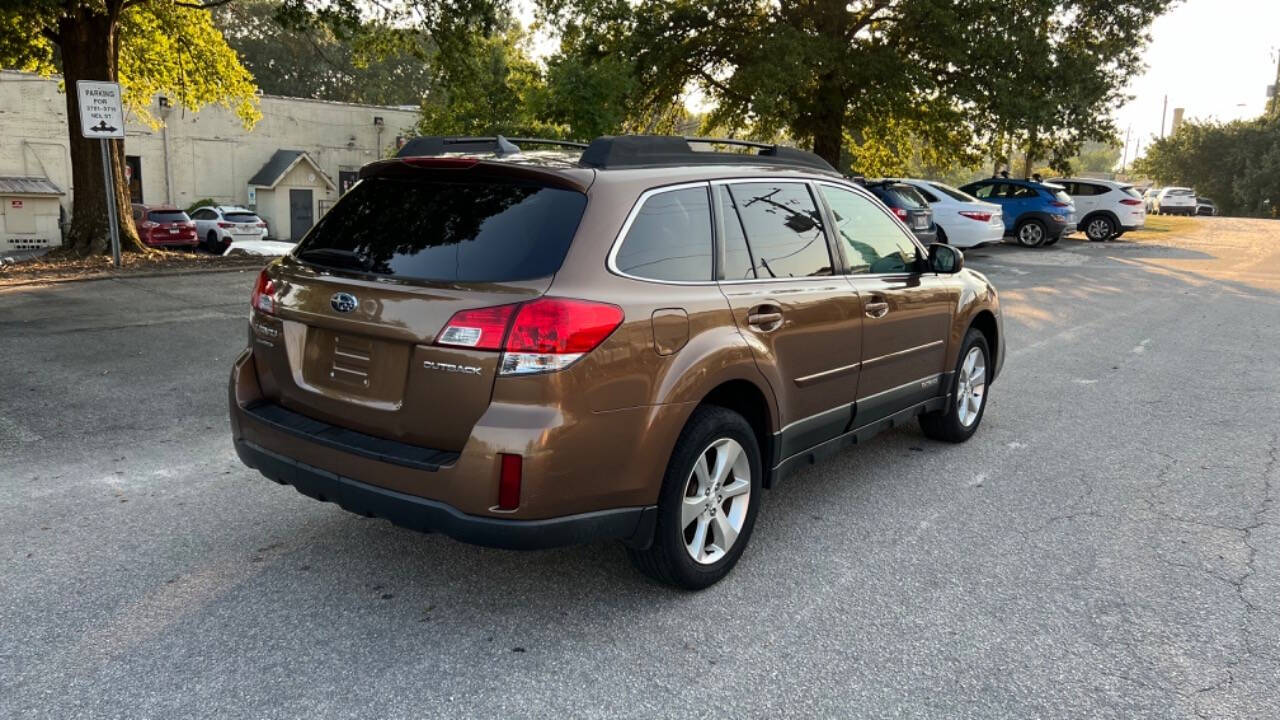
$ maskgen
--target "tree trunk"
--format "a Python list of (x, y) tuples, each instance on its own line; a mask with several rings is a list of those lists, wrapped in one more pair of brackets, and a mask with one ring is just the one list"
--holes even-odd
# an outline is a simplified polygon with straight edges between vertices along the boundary
[(844, 142), (844, 118), (847, 101), (837, 79), (829, 76), (820, 80), (818, 92), (820, 96), (815, 104), (817, 111), (813, 120), (814, 135), (813, 152), (842, 172), (846, 172), (850, 169), (841, 165)]
[[(94, 13), (82, 7), (64, 16), (59, 22), (57, 42), (60, 50), (65, 88), (74, 197), (72, 219), (65, 246), (69, 251), (81, 255), (110, 253), (109, 230), (100, 141), (83, 138), (81, 132), (76, 85), (77, 80), (117, 81), (118, 3), (110, 3), (106, 14)], [(127, 251), (146, 252), (147, 248), (140, 241), (133, 223), (124, 172), (123, 141), (113, 139), (110, 157), (113, 181), (110, 191), (115, 193), (121, 249)]]

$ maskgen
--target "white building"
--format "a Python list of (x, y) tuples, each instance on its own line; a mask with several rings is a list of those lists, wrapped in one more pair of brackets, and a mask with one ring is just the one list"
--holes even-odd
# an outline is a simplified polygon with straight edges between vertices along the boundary
[[(361, 165), (394, 153), (397, 138), (411, 136), (418, 117), (417, 108), (361, 105), (262, 95), (260, 107), (263, 117), (252, 130), (245, 130), (236, 115), (216, 104), (196, 113), (180, 108), (169, 108), (163, 98), (157, 97), (151, 113), (166, 119), (166, 126), (156, 131), (132, 118), (126, 128), (125, 152), (134, 203), (171, 204), (184, 209), (197, 200), (210, 198), (221, 204), (253, 205), (268, 223), (273, 237), (296, 238), (353, 182)], [(66, 193), (60, 198), (69, 217), (73, 195), (65, 98), (59, 90), (59, 79), (13, 71), (0, 71), (0, 175), (47, 179)]]

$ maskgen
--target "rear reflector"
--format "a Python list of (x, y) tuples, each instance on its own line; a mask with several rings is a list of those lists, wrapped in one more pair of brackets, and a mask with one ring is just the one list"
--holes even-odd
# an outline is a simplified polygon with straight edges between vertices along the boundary
[(275, 292), (276, 288), (273, 280), (269, 277), (267, 269), (263, 269), (260, 273), (251, 296), (251, 306), (258, 311), (269, 314), (275, 314), (276, 306)]
[(500, 471), (498, 501), (498, 509), (505, 510), (514, 510), (519, 506), (522, 475), (522, 456), (513, 454), (500, 454)]
[(502, 348), (502, 342), (512, 315), (517, 306), (513, 304), (500, 306), (459, 311), (448, 322), (436, 340), (436, 344), (486, 350), (498, 350)]
[(1139, 206), (1144, 205), (1143, 201), (1137, 199), (1128, 198), (1124, 199), (1121, 199), (1119, 203), (1130, 206)]
[(896, 207), (892, 208), (894, 213), (900, 218), (904, 221), (908, 219), (908, 213), (906, 209)]
[(959, 211), (959, 215), (982, 222), (989, 222), (992, 216), (990, 212), (972, 211)]

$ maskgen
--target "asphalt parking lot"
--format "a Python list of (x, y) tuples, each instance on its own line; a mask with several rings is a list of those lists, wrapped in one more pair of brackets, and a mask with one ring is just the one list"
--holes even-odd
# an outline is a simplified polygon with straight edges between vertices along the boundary
[(659, 717), (800, 716), (998, 718), (1061, 717), (1277, 717), (1280, 699), (1280, 223), (1207, 218), (1133, 240), (1096, 245), (1073, 239), (1040, 251), (1003, 246), (969, 252), (968, 265), (988, 273), (1002, 291), (1009, 355), (979, 433), (961, 447), (929, 442), (915, 428), (899, 430), (800, 473), (766, 495), (752, 544), (728, 580), (700, 594), (674, 592), (634, 573), (619, 546), (605, 544), (528, 554), (484, 549), (354, 516), (267, 481), (239, 464), (228, 441), (225, 383), (231, 360), (243, 345), (251, 272), (86, 282), (0, 294), (0, 717), (388, 717), (466, 716)]

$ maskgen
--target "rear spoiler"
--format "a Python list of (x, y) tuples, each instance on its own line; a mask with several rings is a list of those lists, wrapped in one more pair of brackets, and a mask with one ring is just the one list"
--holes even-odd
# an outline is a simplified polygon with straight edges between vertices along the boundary
[(440, 179), (471, 181), (516, 181), (585, 192), (594, 180), (594, 171), (578, 168), (563, 168), (462, 157), (446, 157), (415, 156), (395, 158), (372, 162), (362, 167), (358, 175), (361, 180), (373, 177), (414, 177), (435, 176)]

